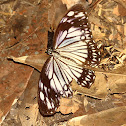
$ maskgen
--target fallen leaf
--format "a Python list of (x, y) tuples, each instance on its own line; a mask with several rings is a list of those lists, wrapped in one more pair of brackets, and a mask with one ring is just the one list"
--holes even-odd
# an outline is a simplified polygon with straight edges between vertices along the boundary
[(59, 111), (63, 114), (75, 113), (79, 108), (80, 103), (74, 100), (74, 96), (71, 98), (61, 98), (60, 101), (60, 106), (57, 111)]
[(76, 117), (68, 121), (67, 125), (70, 126), (91, 126), (95, 125), (100, 126), (104, 124), (106, 126), (110, 126), (110, 125), (112, 126), (119, 125), (117, 126), (125, 124), (125, 122), (126, 108), (124, 105), (123, 107), (119, 107), (110, 109), (103, 111), (93, 114), (85, 115), (84, 116)]

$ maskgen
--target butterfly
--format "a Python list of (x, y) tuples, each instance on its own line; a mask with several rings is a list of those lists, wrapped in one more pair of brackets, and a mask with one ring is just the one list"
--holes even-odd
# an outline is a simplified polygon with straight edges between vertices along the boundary
[(60, 104), (60, 98), (61, 96), (66, 97), (72, 97), (73, 94), (70, 85), (73, 79), (80, 85), (83, 87), (87, 87), (88, 88), (94, 83), (95, 77), (94, 71), (84, 68), (84, 66), (89, 66), (94, 67), (98, 66), (98, 65), (100, 61), (100, 52), (94, 40), (93, 40), (91, 31), (88, 23), (88, 19), (87, 14), (84, 9), (83, 5), (79, 4), (76, 4), (70, 9), (68, 11), (65, 15), (61, 20), (56, 30), (54, 35), (53, 48), (48, 48), (47, 53), (50, 56), (45, 63), (43, 67), (41, 72), (40, 77), (38, 88), (38, 101), (40, 113), (45, 116), (52, 115), (55, 113)]

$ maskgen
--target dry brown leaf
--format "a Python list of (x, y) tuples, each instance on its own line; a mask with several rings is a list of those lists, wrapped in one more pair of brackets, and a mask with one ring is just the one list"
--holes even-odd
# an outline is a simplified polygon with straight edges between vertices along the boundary
[[(3, 122), (3, 119), (1, 118), (5, 117), (11, 108), (12, 105), (15, 99), (19, 98), (21, 94), (22, 94), (26, 87), (33, 70), (32, 68), (28, 68), (27, 66), (22, 67), (21, 65), (14, 65), (18, 67), (16, 68), (15, 66), (15, 70), (11, 71), (8, 71), (7, 75), (2, 77), (2, 80), (0, 82), (1, 83), (0, 90), (1, 88), (0, 97), (1, 97), (0, 102), (0, 113), (1, 111), (0, 116), (1, 114), (0, 118)], [(18, 78), (17, 80), (17, 76), (18, 74)]]
[(124, 34), (126, 37), (126, 22), (124, 25)]
[(38, 87), (37, 85), (39, 77), (39, 73), (37, 71), (33, 71), (35, 72), (33, 73), (29, 82), (25, 91), (22, 96), (19, 100), (18, 103), (20, 103), (18, 111), (18, 116), (20, 120), (22, 125), (25, 126), (31, 125), (35, 125), (37, 118), (39, 110), (38, 108), (37, 95), (37, 87)]
[(66, 0), (62, 0), (63, 4), (66, 4), (68, 9), (74, 5), (78, 3), (79, 3), (80, 0), (72, 0), (74, 1)]
[(17, 99), (18, 101), (15, 100), (15, 102), (6, 118), (6, 119), (2, 124), (2, 126), (7, 125), (13, 125), (13, 124), (17, 125), (21, 125), (25, 126), (29, 125), (33, 125), (35, 126), (36, 123), (39, 124), (42, 122), (42, 118), (41, 117), (41, 121), (39, 121), (37, 120), (38, 114), (38, 110), (37, 97), (36, 99), (37, 95), (37, 91), (38, 85), (37, 86), (39, 76), (39, 72), (35, 71), (34, 71), (29, 81), (26, 89), (22, 95), (19, 99)]
[[(33, 8), (34, 3), (27, 2), (28, 6), (19, 13), (19, 16), (14, 17), (15, 20), (11, 20), (10, 24), (14, 24), (12, 29), (7, 26), (5, 31), (1, 33), (7, 35), (7, 31), (11, 31), (8, 34), (9, 37), (11, 33), (11, 38), (3, 37), (5, 42), (1, 45), (1, 48), (4, 49), (1, 54), (1, 57), (6, 57), (5, 52), (7, 55), (9, 50), (9, 56), (12, 55), (15, 57), (19, 57), (18, 61), (23, 59), (21, 56), (32, 54), (43, 53), (39, 50), (45, 50), (47, 41), (45, 41), (47, 34), (43, 34), (47, 29), (43, 25), (47, 27), (47, 19), (47, 13), (43, 13), (47, 10), (40, 10), (37, 8)], [(123, 50), (125, 47), (125, 39), (124, 35), (126, 35), (125, 24), (125, 17), (121, 17), (121, 18), (116, 15), (112, 15), (113, 13), (113, 8), (119, 4), (113, 1), (119, 1), (125, 9), (125, 6), (123, 5), (124, 1), (118, 0), (112, 1), (103, 1), (99, 3), (97, 7), (92, 11), (95, 12), (88, 16), (94, 17), (88, 19), (93, 23), (92, 28), (93, 33), (99, 32), (99, 37), (98, 34), (93, 34), (96, 40), (101, 40), (103, 46), (115, 46)], [(112, 73), (100, 72), (96, 71), (96, 78), (95, 82), (90, 89), (83, 88), (79, 86), (73, 80), (73, 89), (78, 91), (85, 95), (94, 97), (102, 99), (104, 101), (107, 95), (111, 93), (111, 94), (116, 93), (124, 93), (126, 89), (125, 88), (126, 86), (125, 81), (126, 70), (125, 66), (120, 67), (122, 68), (117, 69)], [(28, 115), (32, 119), (29, 124), (32, 124), (36, 120), (36, 116), (38, 111), (36, 104), (28, 103), (25, 100), (23, 103), (21, 99), (22, 106), (19, 113), (21, 113), (20, 118), (23, 125), (28, 125), (28, 121), (26, 119), (24, 115)], [(62, 105), (61, 108), (61, 112), (67, 114), (71, 112), (75, 113), (79, 111), (81, 108), (79, 103), (71, 101), (61, 100)], [(64, 15), (63, 8), (61, 0), (58, 4), (58, 1), (53, 8), (55, 11), (55, 6), (58, 13), (54, 17), (54, 11), (50, 10), (50, 18), (50, 22), (55, 20), (58, 22), (60, 21), (56, 17)], [(40, 70), (40, 65), (44, 64), (45, 58), (36, 62), (31, 59), (35, 59), (35, 57), (29, 57), (22, 57), (28, 59), (22, 62), (28, 64)], [(14, 70), (10, 67), (7, 67), (9, 63), (4, 62), (2, 66), (3, 67), (2, 72), (3, 76), (7, 75), (8, 72)], [(90, 108), (89, 105), (89, 100), (84, 100), (84, 105), (85, 109), (88, 114), (98, 109)], [(94, 115), (96, 116), (99, 115), (100, 120), (104, 122), (103, 118), (105, 115), (101, 113), (92, 114), (91, 118), (95, 118)], [(2, 14), (9, 15), (17, 14), (17, 10), (13, 13), (13, 8), (9, 8), (12, 10), (11, 14), (9, 11)], [(40, 15), (37, 19), (36, 16), (33, 20), (29, 20), (32, 16), (34, 17), (37, 13), (36, 10), (39, 11)], [(121, 15), (125, 14), (122, 8), (119, 10), (115, 10)], [(27, 12), (27, 8), (31, 11), (36, 12), (32, 14)], [(35, 30), (40, 24), (38, 26), (38, 22), (42, 23), (42, 26)], [(24, 110), (25, 106), (30, 106), (31, 109)], [(15, 27), (20, 25), (20, 22), (22, 22), (22, 28)], [(72, 1), (65, 1), (68, 6), (72, 6), (68, 3)], [(5, 24), (8, 20), (5, 20), (6, 22), (1, 21), (1, 24)], [(120, 100), (121, 96), (114, 95)], [(93, 106), (96, 101), (91, 100)], [(124, 104), (117, 101), (115, 104)], [(103, 108), (99, 105), (99, 110), (102, 110)], [(21, 18), (20, 15), (24, 15), (28, 17), (27, 18), (23, 16)], [(40, 5), (44, 5), (47, 1), (43, 1), (45, 2)], [(65, 106), (65, 102), (68, 102), (68, 105)], [(37, 3), (37, 7), (42, 8)], [(120, 56), (118, 60), (122, 61)], [(41, 22), (45, 19), (45, 23)], [(13, 35), (17, 36), (13, 39)], [(103, 107), (105, 108), (108, 106), (106, 105)], [(74, 3), (77, 0), (71, 2)], [(40, 17), (43, 17), (40, 21)], [(115, 63), (113, 60), (111, 63)], [(2, 110), (0, 114), (3, 114)], [(107, 113), (105, 110), (103, 113)], [(112, 122), (113, 120), (107, 120)], [(44, 62), (41, 64), (42, 60)], [(116, 67), (120, 65), (115, 65)], [(101, 104), (98, 101), (96, 102)], [(83, 123), (83, 120), (80, 121)], [(18, 9), (20, 9), (20, 5), (19, 7)], [(121, 10), (122, 12), (118, 12)], [(7, 19), (11, 19), (10, 17)], [(108, 60), (111, 56), (109, 58), (107, 57)], [(16, 60), (18, 59), (13, 58)], [(33, 98), (28, 97), (31, 99)], [(96, 124), (97, 126), (97, 119)], [(22, 32), (25, 31), (25, 33)], [(28, 25), (31, 24), (33, 25)], [(124, 24), (124, 29), (123, 27)], [(111, 109), (107, 110), (108, 111)], [(89, 123), (90, 125), (90, 120)]]
[(91, 29), (95, 28), (95, 32), (93, 29), (92, 32), (92, 33), (94, 37), (93, 38), (97, 41), (102, 39), (105, 38), (105, 33), (102, 33), (99, 28), (99, 27), (95, 25), (96, 26), (90, 25), (92, 26)]
[(108, 72), (95, 72), (96, 78), (94, 83), (91, 87), (90, 89), (85, 88), (80, 86), (74, 81), (72, 83), (72, 89), (84, 94), (85, 95), (90, 96), (96, 98), (102, 99), (105, 98), (108, 93), (124, 93), (126, 90), (126, 75), (124, 74), (106, 73)]
[(93, 114), (81, 116), (80, 117), (76, 117), (68, 121), (67, 126), (91, 126), (95, 125), (100, 126), (104, 124), (106, 126), (117, 126), (125, 124), (126, 107), (126, 106), (122, 106), (124, 107), (119, 107), (110, 109), (103, 111)]
[(121, 5), (119, 3), (115, 9), (114, 7), (113, 14), (116, 14), (118, 16), (126, 16), (126, 8), (125, 8)]
[(122, 126), (126, 126), (126, 124), (122, 124), (124, 125), (120, 125)]
[(74, 100), (74, 95), (71, 99), (69, 98), (70, 99), (66, 98), (61, 98), (60, 101), (60, 106), (57, 111), (59, 111), (63, 114), (75, 113), (79, 108), (80, 104), (80, 103)]
[(90, 89), (85, 88), (80, 86), (74, 81), (72, 83), (72, 89), (75, 90), (76, 90), (81, 93), (85, 95), (95, 97), (100, 99), (104, 98), (107, 94), (108, 92), (107, 91), (107, 87), (105, 77), (105, 75), (101, 73), (96, 73), (98, 72), (95, 73), (96, 77), (94, 84), (90, 87)]
[(125, 94), (109, 94), (103, 99), (102, 100), (87, 96), (84, 97), (84, 106), (86, 113), (84, 114), (91, 114), (105, 110), (117, 107), (126, 106), (125, 98)]
[(115, 13), (118, 17), (120, 15), (119, 10), (119, 6), (118, 5), (114, 8), (113, 13), (114, 15)]
[[(47, 33), (44, 32), (48, 30), (46, 30), (48, 25), (47, 22), (47, 13), (46, 9), (47, 5), (48, 5), (46, 1), (43, 1), (37, 6), (35, 1), (30, 1), (26, 3), (23, 1), (15, 1), (11, 0), (13, 1), (7, 1), (4, 3), (0, 4), (0, 9), (2, 13), (0, 13), (0, 17), (6, 22), (1, 21), (0, 28), (1, 27), (0, 31), (1, 35), (0, 40), (0, 51), (1, 49), (0, 58), (0, 66), (1, 70), (0, 75), (0, 90), (1, 88), (0, 95), (0, 121), (4, 119), (4, 118), (10, 110), (14, 100), (19, 98), (21, 94), (22, 94), (26, 87), (30, 77), (33, 71), (33, 69), (28, 66), (15, 63), (9, 60), (7, 60), (7, 57), (12, 56), (16, 57), (27, 56), (33, 54), (38, 54), (42, 52), (41, 50), (45, 51), (47, 44)], [(1, 26), (4, 22), (4, 26)]]
[(25, 108), (20, 109), (22, 108), (20, 108), (18, 115), (19, 113), (19, 117), (22, 125), (25, 126), (31, 125), (35, 125), (38, 113), (38, 104), (37, 103), (35, 104), (31, 105), (33, 104), (29, 104), (27, 105), (31, 108), (26, 110)]
[(8, 59), (12, 59), (14, 62), (23, 63), (21, 64), (26, 64), (33, 67), (39, 71), (41, 71), (42, 68), (45, 62), (49, 56), (43, 52), (42, 54), (35, 55), (25, 56), (19, 57), (9, 56)]
[(55, 30), (57, 27), (61, 19), (64, 15), (66, 13), (67, 9), (66, 5), (63, 4), (61, 0), (55, 0), (55, 2), (51, 2), (51, 4), (49, 4), (48, 15), (48, 19), (49, 25), (50, 25), (52, 30)]
[(83, 4), (83, 5), (86, 9), (88, 5), (92, 3), (92, 0), (87, 0), (89, 1), (83, 0), (71, 0), (73, 1), (67, 0), (62, 0), (63, 4), (67, 4), (66, 5), (68, 9), (74, 5), (77, 4)]
[[(55, 30), (57, 27), (61, 19), (70, 7), (71, 7), (76, 4), (80, 3), (80, 0), (75, 0), (71, 1), (67, 0), (55, 0), (53, 3), (52, 1), (50, 5), (49, 3), (48, 18), (48, 20), (52, 30), (53, 28)], [(83, 1), (84, 0), (82, 0), (82, 3), (85, 7), (85, 8), (89, 5), (87, 4), (91, 4), (92, 0), (88, 1), (90, 2), (86, 2), (86, 0)]]

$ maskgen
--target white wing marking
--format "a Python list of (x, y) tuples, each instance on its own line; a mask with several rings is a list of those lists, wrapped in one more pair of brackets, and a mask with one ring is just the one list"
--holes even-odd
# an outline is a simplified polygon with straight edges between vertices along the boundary
[(87, 54), (88, 52), (87, 51), (87, 47), (85, 47), (85, 48), (77, 50), (75, 51), (78, 53), (83, 53)]
[[(52, 78), (52, 74), (53, 74), (53, 69), (52, 69), (52, 66), (50, 66), (50, 71), (49, 71), (49, 74), (48, 76), (50, 80)], [(52, 65), (52, 64), (51, 64)]]
[(90, 40), (91, 39), (90, 34), (85, 34), (86, 39), (88, 40), (89, 39)]
[(52, 109), (51, 103), (50, 102), (48, 98), (46, 96), (46, 100), (48, 109)]
[(52, 72), (53, 69), (53, 66), (52, 57), (51, 60), (48, 64), (46, 71), (46, 75), (49, 75), (49, 79), (53, 78), (52, 77), (53, 70)]
[(65, 18), (61, 21), (64, 22), (68, 21), (67, 20), (67, 18)]
[(68, 30), (68, 34), (79, 29), (80, 28), (77, 28), (73, 26)]
[[(65, 71), (62, 71), (63, 76), (66, 82), (71, 82), (72, 80), (71, 76), (64, 70)], [(68, 79), (68, 80), (67, 81), (67, 79)]]
[(80, 73), (84, 72), (83, 71), (82, 68), (73, 66), (69, 66), (70, 68)]
[(64, 73), (64, 69), (61, 69), (62, 67), (59, 61), (60, 60), (57, 60), (57, 64), (58, 64), (61, 70), (60, 71), (62, 75), (60, 78), (61, 81), (64, 81), (68, 84), (71, 80), (72, 82), (72, 80), (69, 75)]
[(77, 82), (77, 78), (78, 78), (82, 75), (76, 71), (72, 69), (71, 69), (73, 73), (76, 77), (76, 78), (74, 76), (74, 80), (75, 78)]
[(85, 61), (85, 58), (87, 58), (87, 54), (83, 54), (83, 57), (82, 57), (78, 55), (72, 53), (74, 52), (68, 53), (70, 52), (62, 52), (61, 54), (61, 52), (59, 53), (63, 56), (65, 56), (69, 58), (69, 57), (75, 61), (76, 63), (81, 64), (83, 64), (81, 63)]
[(62, 86), (60, 84), (59, 80), (58, 80), (56, 75), (54, 73), (53, 75), (53, 79), (58, 91), (58, 92), (62, 91)]
[(54, 107), (54, 103), (52, 101), (51, 105), (53, 109)]
[(65, 31), (67, 30), (63, 31), (59, 33), (60, 36), (61, 37), (57, 38), (57, 45), (61, 43), (66, 36), (67, 35), (67, 31)]
[(81, 30), (77, 30), (73, 32), (72, 32), (68, 34), (67, 33), (67, 38), (72, 37), (78, 36), (82, 35), (82, 34)]
[(74, 11), (70, 11), (67, 15), (68, 16), (73, 16), (74, 15)]
[(85, 36), (81, 36), (81, 39), (85, 39)]
[(74, 38), (63, 40), (65, 41), (61, 43), (58, 48), (60, 48), (72, 43), (80, 40), (80, 36), (75, 36), (77, 37), (72, 37)]
[[(61, 64), (64, 71), (66, 71), (66, 75), (68, 75), (68, 73), (71, 77), (72, 79), (74, 77), (69, 68), (66, 64), (63, 63), (63, 61), (64, 58), (59, 59), (62, 61), (62, 62), (59, 63)], [(62, 60), (61, 60), (61, 59), (62, 59)]]
[(76, 16), (75, 14), (76, 19), (78, 17), (82, 17), (82, 16), (86, 18), (84, 13), (82, 12), (78, 13)]
[(54, 89), (56, 93), (58, 93), (56, 87), (55, 83), (54, 85), (54, 80), (52, 79), (51, 78), (50, 83), (51, 88), (53, 88)]
[[(55, 65), (54, 70), (57, 75), (58, 79), (59, 80), (61, 85), (63, 86), (65, 83), (65, 82), (62, 76), (57, 64), (55, 60), (54, 59), (54, 63)], [(67, 81), (67, 83), (68, 83), (68, 82)]]
[(92, 78), (88, 75), (87, 76), (89, 79)]
[[(80, 56), (84, 58), (82, 59), (87, 58), (88, 54), (87, 50), (80, 50), (80, 52), (72, 52), (72, 54), (78, 55), (80, 58)], [(82, 52), (81, 53), (81, 51), (82, 51)]]
[(40, 97), (43, 102), (44, 100), (44, 95), (41, 91), (40, 93)]
[(85, 79), (86, 81), (90, 81), (91, 80), (86, 77)]

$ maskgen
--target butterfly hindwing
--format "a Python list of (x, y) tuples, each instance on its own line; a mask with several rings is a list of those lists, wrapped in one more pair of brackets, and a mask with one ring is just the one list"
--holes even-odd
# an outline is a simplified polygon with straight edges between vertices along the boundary
[[(66, 58), (61, 57), (57, 59), (58, 61), (61, 65), (61, 67), (63, 67), (62, 69), (64, 69), (64, 71), (68, 77), (68, 74), (65, 72), (68, 72), (70, 77), (75, 80), (78, 84), (84, 87), (85, 87), (89, 88), (92, 84), (93, 82), (94, 84), (95, 76), (94, 71), (92, 70), (87, 69), (80, 66), (78, 66), (72, 61), (64, 59)], [(66, 67), (64, 67), (64, 65), (68, 66)]]
[(39, 82), (38, 95), (39, 101), (38, 99), (39, 109), (42, 115), (46, 116), (47, 115), (51, 115), (55, 113), (57, 108), (59, 107), (59, 100), (60, 96), (50, 87), (46, 87), (46, 85), (41, 82), (43, 81), (39, 80)]
[(72, 90), (69, 84), (72, 80), (72, 79), (68, 74), (68, 73), (63, 70), (65, 70), (67, 66), (64, 64), (65, 65), (61, 67), (61, 63), (60, 65), (59, 60), (54, 58), (55, 57), (51, 57), (49, 58), (48, 58), (44, 65), (40, 76), (39, 85), (38, 96), (39, 94), (39, 102), (40, 112), (44, 115), (50, 115), (54, 114), (56, 110), (59, 106), (59, 100), (60, 96), (68, 97), (72, 96)]
[[(59, 96), (57, 92), (56, 92), (54, 88), (52, 88), (50, 84), (50, 79), (52, 79), (48, 77), (50, 76), (49, 72), (53, 73), (52, 72), (53, 68), (52, 63), (50, 59), (51, 58), (48, 58), (44, 65), (42, 70), (41, 73), (39, 82), (38, 93), (38, 97), (39, 97), (38, 101), (39, 105), (39, 109), (42, 115), (51, 115), (55, 113), (55, 111), (59, 106)], [(47, 70), (51, 69), (50, 70), (50, 71)]]
[(78, 78), (77, 83), (83, 87), (91, 88), (89, 87), (94, 83), (95, 79), (95, 75), (93, 70), (88, 70), (90, 69), (83, 68), (83, 72), (82, 72), (80, 77)]
[(94, 82), (95, 76), (93, 71), (77, 66), (72, 62), (64, 60), (66, 59), (62, 57), (59, 58), (51, 57), (46, 61), (46, 62), (43, 67), (40, 77), (39, 84), (39, 91), (38, 89), (39, 95), (39, 102), (40, 112), (44, 115), (51, 115), (55, 113), (57, 108), (59, 107), (59, 102), (60, 96), (68, 97), (72, 96), (72, 89), (70, 88), (70, 84), (73, 78), (74, 79), (75, 79), (77, 83), (85, 87), (88, 87), (88, 89), (93, 82)]

